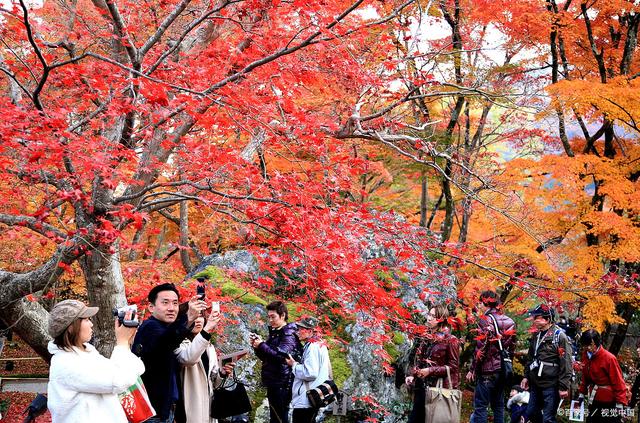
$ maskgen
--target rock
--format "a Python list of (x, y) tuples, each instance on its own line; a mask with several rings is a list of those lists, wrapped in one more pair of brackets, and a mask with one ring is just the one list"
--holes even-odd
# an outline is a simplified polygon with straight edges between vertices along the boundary
[[(352, 373), (341, 388), (351, 396), (370, 396), (387, 409), (399, 415), (405, 412), (410, 404), (406, 392), (397, 388), (395, 377), (391, 375), (385, 375), (382, 364), (374, 351), (380, 347), (370, 343), (369, 338), (376, 331), (381, 331), (383, 327), (371, 327), (367, 314), (360, 312), (356, 315), (356, 322), (346, 328), (352, 340), (347, 347), (346, 358)], [(432, 268), (425, 269), (424, 276), (410, 277), (391, 271), (389, 275), (399, 282), (402, 288), (401, 301), (406, 304), (411, 303), (416, 312), (424, 315), (428, 312), (427, 305), (419, 299), (419, 294), (426, 288), (434, 292), (424, 300), (437, 302), (456, 298), (455, 281), (452, 275), (434, 264)], [(239, 349), (248, 348), (249, 333), (256, 332), (266, 337), (266, 311), (263, 305), (253, 304), (237, 304), (241, 310), (235, 318), (237, 323), (224, 329), (224, 334), (218, 341), (223, 349)], [(250, 356), (240, 360), (236, 368), (239, 379), (246, 382), (248, 391), (255, 403), (260, 403), (252, 420), (257, 423), (266, 423), (269, 419), (268, 407), (264, 391), (260, 389), (260, 361), (251, 353)], [(226, 253), (208, 256), (193, 270), (192, 275), (202, 272), (209, 266), (246, 273), (253, 277), (258, 277), (259, 267), (257, 259), (247, 251), (231, 251)], [(411, 262), (398, 263), (393, 252), (377, 245), (371, 240), (369, 247), (362, 253), (365, 259), (386, 258), (387, 264), (399, 266), (414, 267)], [(397, 351), (398, 362), (394, 363), (396, 368), (406, 369), (410, 349), (412, 345), (405, 335), (404, 342), (393, 346)], [(317, 421), (321, 421), (325, 418), (321, 412)], [(351, 411), (352, 419), (355, 412)], [(369, 416), (380, 418), (384, 416)]]
[(223, 254), (215, 254), (207, 256), (194, 268), (188, 277), (190, 277), (204, 270), (209, 266), (212, 266), (244, 273), (257, 274), (259, 270), (259, 265), (257, 259), (249, 252), (245, 250), (238, 250), (234, 251), (229, 251)]

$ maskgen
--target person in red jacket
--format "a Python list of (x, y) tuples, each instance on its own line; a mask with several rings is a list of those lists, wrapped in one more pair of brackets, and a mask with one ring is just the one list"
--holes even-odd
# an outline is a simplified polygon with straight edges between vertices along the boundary
[(504, 421), (504, 412), (505, 402), (504, 389), (509, 386), (509, 380), (503, 380), (501, 373), (502, 362), (501, 353), (501, 348), (505, 350), (511, 359), (514, 355), (516, 344), (516, 326), (513, 320), (501, 311), (502, 307), (499, 296), (493, 291), (484, 291), (480, 295), (476, 308), (478, 313), (477, 341), (470, 368), (466, 376), (468, 382), (476, 382), (474, 393), (474, 409), (470, 419), (470, 423), (488, 423), (488, 407), (492, 407), (494, 422), (500, 422)]
[(622, 422), (622, 414), (625, 406), (628, 402), (626, 385), (617, 358), (602, 346), (600, 334), (592, 328), (582, 333), (579, 343), (583, 346), (582, 361), (583, 365), (582, 372), (582, 379), (579, 389), (580, 399), (588, 398), (588, 412), (587, 423), (605, 422), (609, 423)]

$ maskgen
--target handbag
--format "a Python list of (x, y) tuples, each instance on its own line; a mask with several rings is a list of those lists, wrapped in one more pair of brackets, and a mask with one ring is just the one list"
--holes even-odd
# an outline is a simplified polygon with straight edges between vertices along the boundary
[(122, 393), (118, 394), (119, 399), (129, 423), (140, 423), (145, 421), (156, 415), (156, 413), (150, 401), (143, 383), (140, 377), (138, 377), (135, 383)]
[[(221, 419), (250, 412), (252, 408), (250, 400), (243, 383), (237, 380), (236, 375), (234, 370), (231, 378), (227, 378), (220, 387), (214, 388), (211, 401), (210, 414), (211, 418)], [(228, 379), (232, 382), (227, 383)]]
[(500, 351), (501, 367), (500, 376), (502, 381), (506, 384), (510, 381), (513, 376), (513, 364), (508, 352), (504, 350), (501, 341), (501, 333), (498, 328), (496, 319), (493, 315), (489, 314), (489, 316), (492, 320), (494, 324), (495, 329), (498, 336), (498, 343)]
[[(443, 378), (437, 380), (435, 387), (426, 387), (425, 392), (425, 421), (437, 423), (460, 423), (462, 392), (457, 389), (447, 389), (443, 388)], [(452, 385), (449, 366), (446, 366), (447, 376), (450, 388)]]

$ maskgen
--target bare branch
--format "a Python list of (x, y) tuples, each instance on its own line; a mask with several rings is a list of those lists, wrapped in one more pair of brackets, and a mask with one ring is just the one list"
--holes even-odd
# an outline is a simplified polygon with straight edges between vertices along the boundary
[(120, 13), (115, 0), (105, 0), (106, 5), (116, 29), (115, 34), (121, 38), (126, 38), (124, 46), (130, 61), (135, 70), (139, 70), (140, 62), (140, 56), (128, 31)]
[(180, 15), (184, 10), (191, 2), (193, 0), (182, 0), (169, 15), (168, 15), (157, 29), (155, 33), (151, 36), (139, 50), (138, 54), (139, 54), (140, 61), (152, 47), (161, 39), (162, 35), (166, 32), (169, 27)]
[(163, 53), (145, 72), (146, 76), (152, 73), (164, 62), (164, 60), (177, 50), (189, 34), (203, 22), (213, 15), (229, 5), (239, 1), (224, 0), (221, 5), (205, 13), (190, 24), (184, 31), (172, 46)]
[(29, 216), (12, 215), (0, 213), (0, 223), (10, 226), (20, 226), (28, 228), (39, 234), (49, 238), (55, 236), (63, 239), (67, 237), (67, 234), (62, 232), (56, 227)]

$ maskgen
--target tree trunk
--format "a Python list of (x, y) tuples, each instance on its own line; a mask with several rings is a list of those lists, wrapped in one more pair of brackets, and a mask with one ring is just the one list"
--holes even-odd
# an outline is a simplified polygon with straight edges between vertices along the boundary
[(624, 319), (625, 323), (618, 324), (617, 328), (612, 339), (608, 349), (612, 354), (617, 355), (620, 351), (622, 347), (626, 337), (628, 328), (628, 322), (631, 321), (637, 308), (628, 303), (625, 303), (619, 306), (618, 312), (619, 316)]
[(180, 204), (180, 238), (179, 236), (180, 254), (181, 262), (186, 273), (190, 273), (193, 267), (191, 261), (189, 254), (189, 237), (188, 202), (183, 200)]
[(443, 179), (442, 186), (445, 202), (445, 216), (441, 226), (441, 241), (446, 242), (450, 239), (453, 226), (454, 212), (455, 208), (450, 179), (452, 176), (452, 165), (450, 160), (447, 160), (445, 168), (445, 176)]
[(5, 307), (0, 308), (0, 318), (7, 326), (12, 328), (20, 337), (24, 341), (33, 348), (36, 353), (48, 362), (50, 361), (50, 355), (47, 349), (47, 345), (51, 338), (48, 334), (47, 330), (49, 313), (38, 302), (32, 302), (22, 298)]
[(116, 253), (109, 253), (108, 248), (104, 246), (96, 250), (89, 256), (83, 257), (79, 262), (85, 278), (90, 306), (97, 306), (101, 309), (93, 320), (94, 326), (94, 345), (103, 356), (109, 357), (115, 344), (113, 308), (125, 305), (126, 301), (123, 278), (120, 265), (118, 247), (117, 243), (113, 245), (116, 249)]
[(469, 226), (470, 219), (472, 214), (472, 201), (467, 195), (462, 202), (462, 221), (460, 227), (460, 232), (458, 238), (458, 243), (462, 244), (466, 242)]
[(428, 196), (428, 185), (427, 172), (423, 169), (421, 177), (421, 189), (420, 212), (420, 220), (419, 224), (422, 228), (427, 226), (427, 218)]

